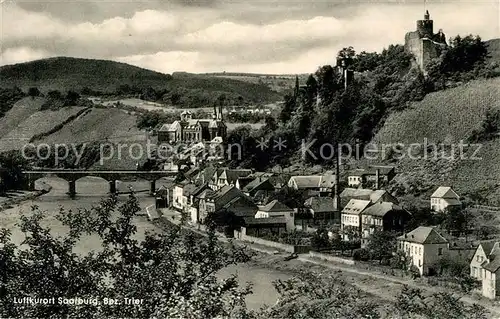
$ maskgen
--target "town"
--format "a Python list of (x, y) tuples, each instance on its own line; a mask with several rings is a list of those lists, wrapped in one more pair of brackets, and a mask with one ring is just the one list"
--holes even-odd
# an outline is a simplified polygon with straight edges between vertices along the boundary
[[(500, 197), (497, 142), (500, 135), (500, 39), (483, 40), (479, 35), (466, 35), (445, 17), (442, 7), (434, 13), (424, 2), (424, 10), (411, 7), (400, 31), (380, 25), (380, 19), (360, 18), (380, 34), (403, 44), (385, 43), (381, 52), (366, 52), (347, 30), (335, 35), (347, 39), (328, 49), (328, 62), (305, 51), (300, 63), (322, 65), (305, 73), (284, 62), (293, 39), (282, 45), (274, 31), (296, 30), (297, 46), (308, 46), (306, 39), (319, 30), (317, 43), (329, 44), (324, 35), (344, 23), (343, 17), (317, 16), (299, 28), (301, 19), (282, 25), (269, 22), (264, 31), (251, 24), (239, 25), (223, 18), (200, 34), (197, 23), (178, 20), (175, 27), (163, 25), (172, 18), (164, 11), (138, 11), (131, 17), (116, 15), (96, 26), (87, 20), (65, 33), (52, 31), (43, 36), (67, 50), (76, 33), (84, 31), (87, 50), (96, 38), (96, 51), (115, 42), (99, 37), (115, 33), (120, 45), (105, 50), (121, 53), (106, 60), (54, 56), (0, 66), (0, 176), (0, 291), (0, 317), (27, 317), (248, 318), (495, 318), (500, 316)], [(272, 47), (276, 52), (268, 74), (254, 73), (242, 38), (252, 39), (254, 32), (266, 40), (254, 46), (263, 52)], [(154, 52), (155, 35), (175, 37), (178, 33), (188, 32), (177, 41), (165, 41), (175, 50), (192, 46), (191, 51)], [(193, 60), (190, 70), (200, 69), (207, 73), (171, 72), (167, 65)], [(212, 72), (216, 69), (238, 63), (247, 60), (250, 72)], [(357, 22), (352, 26), (369, 49), (371, 32)], [(34, 25), (49, 24), (48, 14), (35, 12)], [(199, 9), (211, 20), (213, 12), (199, 7), (182, 12), (188, 16)], [(242, 28), (235, 37), (217, 28)], [(11, 3), (15, 15), (30, 11)], [(206, 53), (227, 50), (223, 59)], [(437, 29), (430, 11), (439, 18)], [(144, 40), (146, 48), (141, 56), (139, 48)], [(45, 302), (56, 299), (82, 302)], [(462, 32), (448, 38), (444, 32)], [(64, 29), (62, 19), (54, 30)], [(228, 52), (241, 49), (233, 58)], [(252, 51), (261, 60), (260, 51)]]

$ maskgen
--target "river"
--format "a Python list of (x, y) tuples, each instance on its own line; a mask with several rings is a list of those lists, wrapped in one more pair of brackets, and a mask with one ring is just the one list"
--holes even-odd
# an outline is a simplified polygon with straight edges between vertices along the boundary
[[(56, 216), (62, 206), (65, 210), (85, 209), (97, 204), (109, 190), (109, 183), (102, 178), (87, 177), (79, 179), (76, 183), (77, 197), (71, 200), (66, 194), (68, 190), (68, 184), (64, 179), (48, 177), (36, 181), (36, 187), (41, 188), (44, 182), (52, 187), (50, 192), (35, 199), (26, 201), (12, 208), (0, 212), (0, 227), (12, 230), (12, 240), (18, 244), (25, 238), (16, 225), (18, 223), (20, 214), (30, 214), (33, 204), (46, 213), (42, 224), (50, 227), (53, 234), (58, 235), (66, 233), (67, 229), (57, 221)], [(253, 293), (247, 297), (247, 304), (250, 309), (257, 310), (266, 305), (274, 304), (277, 299), (277, 293), (272, 285), (273, 280), (290, 278), (290, 274), (246, 264), (231, 266), (220, 271), (219, 278), (224, 278), (232, 274), (236, 274), (241, 285), (250, 282), (253, 286)], [(154, 198), (148, 196), (149, 182), (141, 179), (141, 181), (125, 182), (117, 181), (117, 188), (118, 192), (127, 192), (131, 186), (136, 192), (142, 210), (134, 220), (138, 230), (137, 235), (138, 239), (144, 238), (146, 231), (157, 232), (158, 228), (150, 223), (144, 213), (147, 206), (154, 205)], [(95, 236), (85, 236), (74, 250), (83, 253), (99, 249), (101, 240)], [(159, 179), (156, 185), (158, 187), (165, 183), (165, 180)], [(119, 197), (125, 201), (127, 195)]]

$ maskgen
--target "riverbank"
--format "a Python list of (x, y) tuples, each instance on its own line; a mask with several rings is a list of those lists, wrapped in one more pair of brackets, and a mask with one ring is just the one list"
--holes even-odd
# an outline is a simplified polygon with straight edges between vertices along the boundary
[(47, 189), (31, 191), (25, 191), (21, 190), (9, 191), (4, 196), (0, 196), (0, 212), (9, 209), (13, 208), (17, 205), (19, 205), (26, 201), (32, 200), (37, 198), (51, 191), (50, 185)]
[[(292, 277), (304, 271), (320, 274), (329, 273), (333, 272), (339, 274), (347, 282), (370, 295), (370, 297), (379, 302), (383, 302), (392, 303), (396, 301), (404, 286), (421, 289), (425, 295), (436, 293), (450, 292), (448, 288), (432, 286), (420, 281), (416, 281), (408, 277), (403, 277), (393, 276), (361, 268), (354, 265), (348, 265), (338, 262), (322, 260), (318, 258), (313, 257), (308, 254), (300, 254), (298, 258), (290, 260), (284, 260), (290, 253), (278, 250), (273, 247), (269, 247), (244, 241), (233, 239), (234, 242), (241, 246), (246, 247), (254, 251), (255, 255), (246, 265), (250, 267), (264, 268), (286, 274)], [(461, 301), (467, 304), (478, 304), (482, 306), (490, 312), (492, 318), (500, 318), (500, 308), (495, 301), (488, 300), (476, 295), (466, 294), (455, 291), (453, 293), (460, 298)], [(192, 227), (184, 226), (183, 227), (199, 234), (203, 234), (203, 232)], [(227, 243), (229, 240), (222, 233), (217, 236), (221, 241)], [(166, 222), (172, 222), (178, 224), (175, 218)]]

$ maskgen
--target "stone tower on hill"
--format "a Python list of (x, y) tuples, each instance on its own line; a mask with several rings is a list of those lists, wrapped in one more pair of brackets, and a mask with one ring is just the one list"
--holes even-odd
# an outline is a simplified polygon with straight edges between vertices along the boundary
[(442, 48), (446, 46), (446, 38), (441, 29), (437, 34), (434, 34), (433, 25), (433, 20), (430, 19), (430, 15), (427, 10), (423, 20), (417, 20), (417, 31), (408, 32), (405, 37), (405, 50), (410, 53), (415, 57), (416, 62), (425, 75), (425, 69), (428, 63), (433, 59), (439, 57)]

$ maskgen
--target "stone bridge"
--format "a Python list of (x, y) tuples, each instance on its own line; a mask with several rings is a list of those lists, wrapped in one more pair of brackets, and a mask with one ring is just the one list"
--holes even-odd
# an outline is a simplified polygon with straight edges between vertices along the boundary
[(35, 181), (43, 177), (50, 176), (56, 176), (65, 180), (68, 182), (68, 190), (67, 194), (73, 197), (77, 194), (76, 189), (76, 181), (82, 177), (93, 176), (103, 178), (109, 182), (109, 192), (113, 194), (117, 193), (116, 182), (118, 180), (125, 176), (131, 176), (140, 177), (150, 182), (150, 195), (154, 195), (156, 188), (156, 180), (157, 180), (163, 177), (172, 177), (176, 176), (177, 172), (169, 171), (148, 171), (126, 170), (82, 170), (60, 169), (52, 169), (48, 170), (31, 170), (22, 172), (25, 178), (25, 185), (28, 190), (35, 190)]

